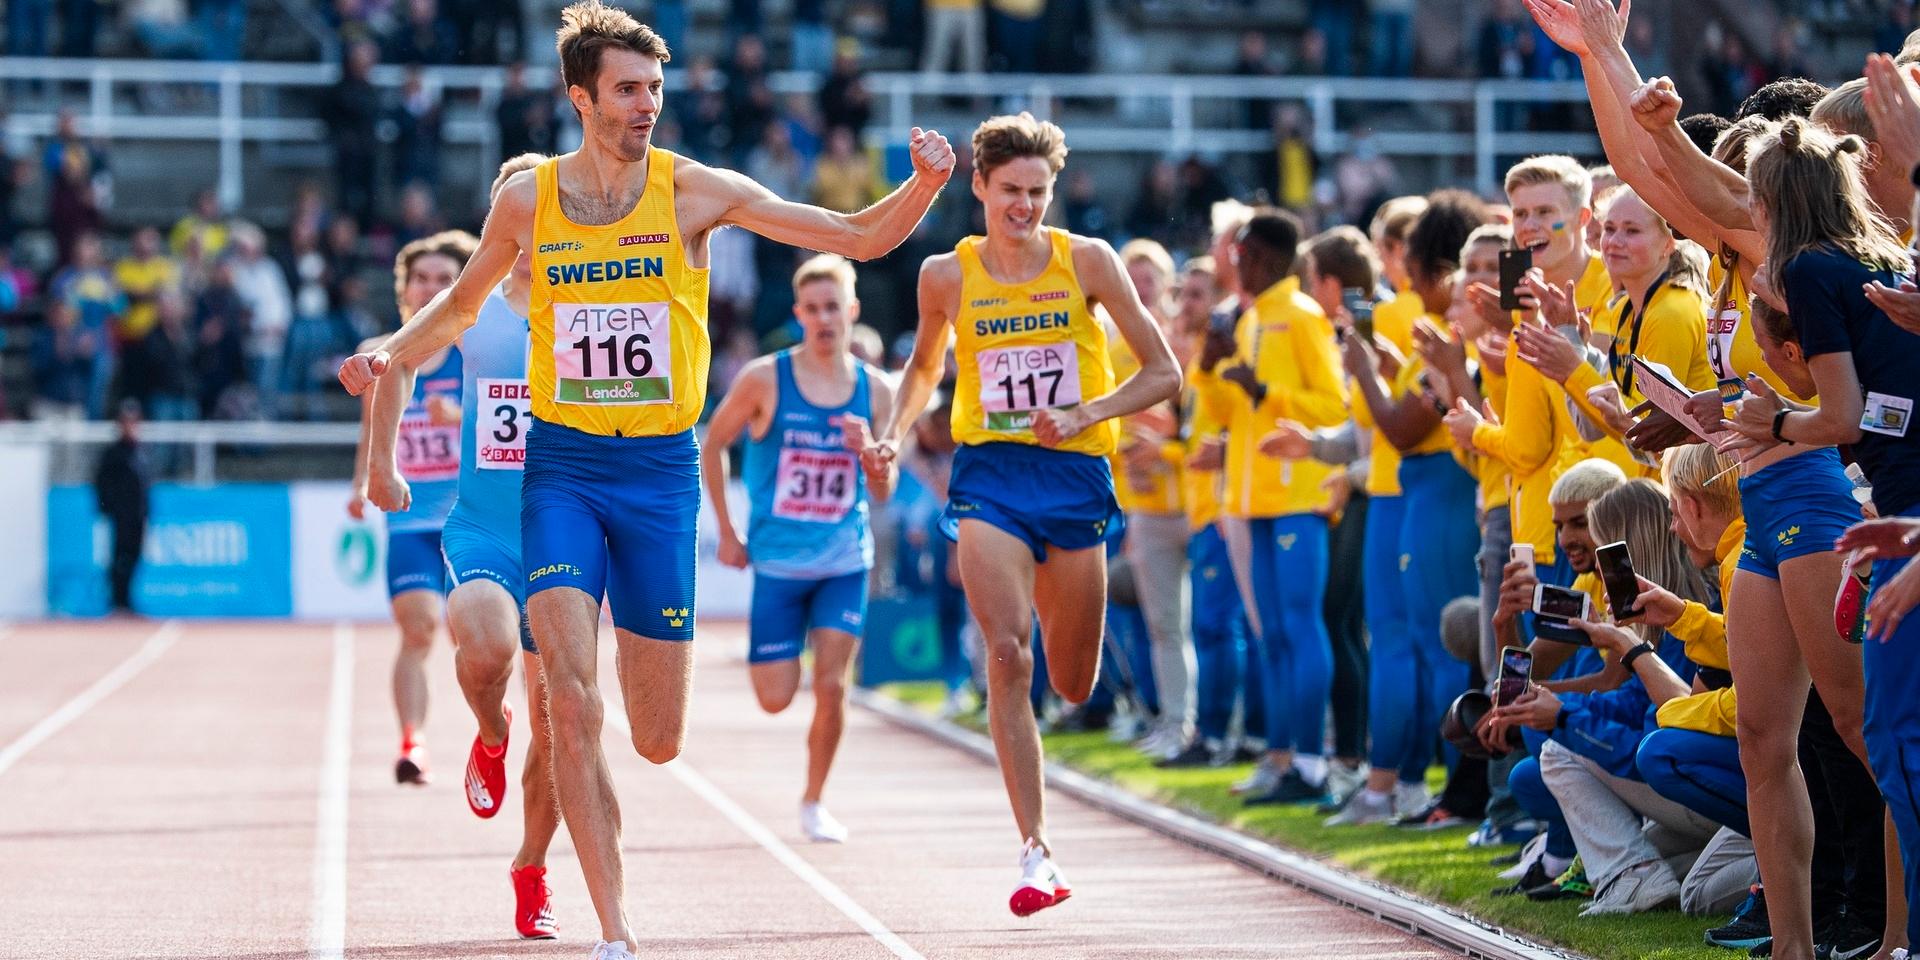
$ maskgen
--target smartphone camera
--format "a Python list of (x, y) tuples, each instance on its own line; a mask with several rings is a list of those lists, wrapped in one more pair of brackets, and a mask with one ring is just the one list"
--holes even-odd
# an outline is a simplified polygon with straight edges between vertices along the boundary
[(1531, 250), (1523, 248), (1500, 250), (1498, 259), (1501, 309), (1510, 311), (1522, 309), (1519, 293), (1522, 281), (1533, 266)]
[(1375, 330), (1373, 319), (1374, 303), (1365, 290), (1358, 288), (1344, 288), (1342, 297), (1344, 309), (1351, 319), (1354, 332), (1364, 341), (1371, 343)]
[(1520, 699), (1525, 693), (1531, 681), (1533, 657), (1529, 651), (1520, 647), (1504, 647), (1502, 651), (1499, 677), (1496, 685), (1494, 699), (1496, 706), (1506, 706)]
[(1640, 591), (1626, 542), (1622, 541), (1601, 546), (1596, 551), (1596, 562), (1606, 588), (1610, 611), (1615, 622), (1625, 622), (1638, 617), (1641, 613), (1634, 607)]

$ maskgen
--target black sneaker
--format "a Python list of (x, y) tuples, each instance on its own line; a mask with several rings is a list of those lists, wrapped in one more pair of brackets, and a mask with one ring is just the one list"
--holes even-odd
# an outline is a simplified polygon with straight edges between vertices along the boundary
[(1319, 803), (1326, 798), (1325, 784), (1314, 785), (1307, 783), (1297, 769), (1290, 769), (1282, 776), (1278, 785), (1268, 792), (1248, 796), (1242, 801), (1246, 806), (1276, 804)]
[(1737, 908), (1731, 921), (1723, 926), (1706, 930), (1705, 939), (1709, 944), (1732, 949), (1751, 949), (1772, 938), (1763, 888), (1757, 884), (1750, 888), (1749, 897)]
[(1815, 960), (1858, 960), (1872, 955), (1881, 943), (1882, 930), (1872, 929), (1849, 913), (1843, 913), (1836, 921), (1820, 932), (1816, 939)]
[(1545, 887), (1554, 883), (1556, 878), (1547, 872), (1541, 860), (1537, 859), (1529, 867), (1527, 871), (1517, 882), (1510, 886), (1496, 888), (1489, 892), (1494, 896), (1510, 896), (1524, 894), (1533, 889)]
[(1185, 768), (1209, 766), (1214, 758), (1214, 751), (1210, 750), (1201, 738), (1194, 738), (1186, 747), (1176, 754), (1154, 761), (1154, 766), (1161, 768)]
[(1772, 956), (1772, 939), (1770, 938), (1753, 946), (1749, 951), (1749, 956), (1755, 958), (1767, 958)]

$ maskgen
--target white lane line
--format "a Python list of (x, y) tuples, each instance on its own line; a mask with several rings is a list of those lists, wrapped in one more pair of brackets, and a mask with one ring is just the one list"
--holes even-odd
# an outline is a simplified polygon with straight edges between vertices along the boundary
[[(718, 811), (818, 894), (902, 960), (926, 960), (920, 954), (754, 817), (683, 760), (676, 759), (663, 766), (668, 773)], [(622, 704), (608, 702), (605, 709), (606, 728), (620, 732), (623, 743), (630, 743), (632, 738)]]
[(30, 751), (56, 734), (129, 681), (162, 655), (177, 641), (183, 632), (179, 622), (170, 620), (160, 626), (133, 654), (76, 696), (37, 723), (13, 742), (0, 749), (0, 775), (4, 773)]
[(318, 794), (316, 840), (313, 872), (312, 917), (308, 955), (311, 960), (339, 960), (343, 956), (346, 913), (346, 861), (354, 663), (354, 632), (350, 623), (336, 623), (333, 633), (333, 663)]

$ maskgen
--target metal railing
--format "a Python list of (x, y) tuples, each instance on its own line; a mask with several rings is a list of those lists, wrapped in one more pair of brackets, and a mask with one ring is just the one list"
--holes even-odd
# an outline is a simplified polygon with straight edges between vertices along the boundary
[[(1495, 81), (1099, 74), (1079, 75), (938, 74), (884, 71), (866, 77), (886, 120), (867, 131), (871, 147), (899, 143), (923, 112), (939, 112), (938, 99), (987, 98), (1060, 119), (1071, 101), (1112, 101), (1112, 115), (1075, 113), (1070, 130), (1074, 150), (1159, 155), (1261, 153), (1274, 148), (1271, 132), (1205, 121), (1202, 107), (1256, 101), (1293, 101), (1307, 107), (1311, 146), (1324, 157), (1345, 151), (1381, 105), (1412, 105), (1434, 117), (1456, 112), (1471, 120), (1432, 130), (1373, 130), (1366, 134), (1373, 150), (1394, 157), (1473, 158), (1474, 186), (1485, 194), (1496, 190), (1499, 158), (1545, 152), (1598, 153), (1598, 138), (1586, 133), (1544, 133), (1500, 130), (1502, 110), (1539, 104), (1584, 103), (1587, 94), (1579, 81)], [(86, 84), (88, 101), (77, 117), (82, 133), (107, 139), (215, 142), (218, 146), (217, 188), (223, 202), (235, 210), (247, 199), (242, 147), (247, 142), (322, 143), (327, 131), (319, 119), (249, 112), (248, 90), (310, 89), (335, 85), (341, 76), (338, 64), (217, 63), (190, 61), (0, 58), (0, 81)], [(446, 66), (425, 69), (423, 83), (440, 94), (474, 98), (477, 110), (449, 113), (443, 132), (445, 142), (477, 147), (476, 188), (482, 200), (500, 152), (493, 114), (506, 83), (503, 67)], [(163, 115), (118, 109), (115, 88), (134, 84), (197, 85), (216, 90), (213, 113)], [(11, 136), (47, 137), (55, 130), (55, 115), (21, 110), (6, 119)], [(811, 73), (781, 72), (768, 79), (777, 94), (811, 93), (822, 79)], [(405, 80), (404, 67), (377, 66), (370, 80), (382, 90), (398, 89)], [(668, 71), (669, 91), (686, 77), (681, 70)]]
[[(183, 445), (192, 451), (192, 483), (208, 487), (217, 481), (217, 451), (219, 447), (353, 447), (358, 441), (357, 423), (318, 423), (250, 421), (157, 421), (144, 421), (137, 430), (142, 445)], [(40, 445), (58, 450), (103, 445), (116, 441), (120, 430), (114, 421), (0, 421), (0, 446), (17, 447)]]

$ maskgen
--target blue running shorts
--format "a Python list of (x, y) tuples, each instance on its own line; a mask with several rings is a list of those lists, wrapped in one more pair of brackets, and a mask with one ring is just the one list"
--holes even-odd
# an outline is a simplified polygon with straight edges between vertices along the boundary
[(536, 420), (529, 431), (522, 489), (522, 549), (528, 596), (550, 588), (572, 587), (609, 602), (616, 627), (647, 638), (685, 642), (693, 638), (698, 510), (701, 502), (698, 446), (692, 430), (666, 436), (608, 437)]
[(1803, 555), (1829, 551), (1843, 532), (1863, 517), (1835, 448), (1822, 448), (1779, 461), (1738, 482), (1748, 528), (1738, 567), (1778, 581), (1780, 565)]
[(749, 662), (755, 664), (790, 660), (801, 656), (809, 632), (816, 629), (831, 629), (861, 637), (868, 602), (868, 571), (862, 570), (823, 579), (790, 579), (755, 572), (750, 615)]
[(387, 539), (386, 572), (390, 600), (406, 592), (418, 590), (430, 590), (444, 594), (446, 590), (445, 565), (441, 555), (441, 530), (423, 530), (403, 532), (389, 532)]
[(953, 460), (948, 504), (942, 516), (941, 529), (948, 538), (957, 541), (960, 520), (980, 519), (1022, 540), (1029, 548), (1037, 564), (1045, 561), (1048, 546), (1071, 550), (1086, 549), (1119, 539), (1124, 531), (1124, 516), (1116, 501), (1110, 464), (1105, 458), (1023, 444), (1002, 442), (960, 446)]
[(441, 541), (449, 580), (455, 587), (473, 581), (487, 581), (500, 585), (512, 597), (519, 612), (521, 646), (527, 653), (538, 654), (525, 609), (524, 580), (517, 544), (461, 513), (457, 504), (445, 523)]

